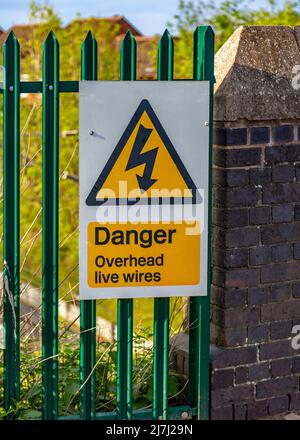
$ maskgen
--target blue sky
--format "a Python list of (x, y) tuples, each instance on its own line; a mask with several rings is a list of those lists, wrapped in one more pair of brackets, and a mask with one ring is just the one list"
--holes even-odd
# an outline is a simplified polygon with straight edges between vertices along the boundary
[[(177, 10), (178, 0), (80, 0), (49, 0), (48, 3), (54, 7), (65, 23), (75, 17), (76, 13), (80, 12), (83, 17), (94, 16), (110, 16), (114, 14), (118, 14), (126, 16), (142, 33), (147, 34), (161, 33), (164, 29), (167, 22), (171, 20)], [(29, 0), (0, 0), (0, 24), (4, 29), (8, 29), (12, 25), (18, 23), (27, 23), (27, 19)], [(252, 0), (250, 3), (255, 6), (264, 4), (266, 0)]]

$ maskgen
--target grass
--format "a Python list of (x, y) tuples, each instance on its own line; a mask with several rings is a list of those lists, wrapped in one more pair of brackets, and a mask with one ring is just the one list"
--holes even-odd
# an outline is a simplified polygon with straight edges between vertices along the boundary
[[(0, 418), (12, 417), (22, 419), (32, 419), (41, 417), (42, 396), (41, 373), (41, 353), (37, 346), (37, 339), (29, 339), (22, 343), (21, 370), (21, 400), (8, 411), (0, 408)], [(74, 333), (66, 332), (60, 340), (59, 365), (59, 416), (78, 415), (79, 411), (80, 390), (79, 375), (79, 345), (74, 339)], [(151, 337), (150, 331), (144, 330), (134, 336), (133, 367), (132, 371), (133, 383), (133, 409), (142, 409), (151, 408), (152, 402), (153, 381), (152, 370), (153, 349), (147, 343)], [(117, 352), (116, 343), (101, 342), (97, 343), (97, 357), (95, 373), (96, 383), (96, 408), (97, 412), (115, 411), (116, 406)], [(184, 387), (177, 373), (171, 370), (169, 377), (169, 400), (172, 405), (180, 404), (182, 399), (181, 392)], [(0, 407), (3, 407), (3, 384), (0, 388)], [(3, 375), (3, 363), (0, 369), (0, 375)]]

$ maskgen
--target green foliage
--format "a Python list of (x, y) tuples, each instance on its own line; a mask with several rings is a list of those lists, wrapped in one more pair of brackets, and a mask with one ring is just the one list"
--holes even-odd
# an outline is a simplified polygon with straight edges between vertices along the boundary
[[(79, 80), (81, 75), (81, 46), (88, 31), (92, 31), (98, 43), (98, 64), (99, 80), (114, 80), (119, 78), (119, 53), (115, 38), (119, 31), (118, 27), (105, 20), (101, 21), (92, 17), (88, 19), (75, 18), (66, 28), (62, 27), (60, 17), (47, 5), (32, 2), (29, 16), (33, 26), (29, 34), (19, 36), (21, 55), (21, 70), (22, 80), (40, 80), (42, 76), (42, 46), (49, 31), (53, 30), (60, 44), (60, 79), (65, 80)], [(41, 265), (41, 237), (42, 165), (42, 100), (40, 94), (34, 94), (21, 98), (21, 282), (37, 287), (41, 287), (42, 270)], [(59, 290), (60, 298), (71, 299), (78, 296), (78, 126), (78, 93), (65, 93), (60, 95), (60, 141), (59, 172), (60, 176), (59, 193)], [(135, 300), (135, 308), (137, 312), (137, 324), (151, 325), (152, 319), (153, 301), (149, 299)], [(97, 309), (99, 314), (112, 322), (116, 322), (116, 300), (97, 301)], [(174, 313), (174, 321), (178, 327), (181, 323), (181, 303), (172, 300), (172, 304), (176, 305), (178, 313)]]
[(29, 18), (30, 22), (34, 22), (40, 24), (44, 24), (48, 25), (50, 24), (53, 26), (57, 27), (61, 25), (61, 20), (58, 14), (56, 14), (54, 10), (47, 3), (43, 4), (44, 3), (40, 4), (39, 3), (33, 0), (30, 2), (29, 9)]
[[(22, 344), (21, 383), (21, 397), (20, 402), (15, 403), (15, 407), (7, 411), (3, 411), (3, 383), (0, 387), (0, 419), (7, 417), (23, 419), (40, 418), (42, 402), (41, 393), (41, 353), (36, 347), (36, 340), (29, 340)], [(74, 334), (68, 332), (60, 341), (59, 366), (59, 416), (78, 415), (79, 411), (80, 392), (79, 371), (79, 343), (74, 342)], [(134, 337), (133, 374), (133, 409), (140, 409), (152, 406), (153, 379), (152, 370), (153, 348), (146, 345), (151, 336), (148, 331), (144, 330)], [(114, 411), (116, 407), (117, 354), (116, 343), (101, 342), (97, 344), (96, 377), (96, 410), (100, 412)], [(179, 402), (181, 386), (177, 374), (171, 370), (169, 381), (169, 395), (173, 404)], [(3, 372), (0, 366), (0, 376)]]
[(216, 29), (217, 39), (217, 47), (220, 47), (230, 36), (239, 25), (284, 25), (293, 26), (300, 23), (300, 10), (298, 1), (285, 1), (282, 7), (278, 0), (268, 0), (268, 7), (255, 10), (249, 9), (249, 3), (245, 0), (227, 0), (221, 3), (220, 11), (215, 11), (212, 17), (212, 22)]
[(175, 55), (177, 62), (175, 62), (175, 75), (180, 78), (191, 78), (192, 74), (192, 65), (193, 43), (192, 35), (196, 26), (209, 24), (213, 26), (216, 36), (216, 49), (220, 48), (236, 29), (239, 25), (283, 25), (294, 26), (300, 23), (300, 6), (299, 1), (286, 0), (283, 5), (280, 1), (274, 0), (269, 0), (267, 6), (257, 9), (251, 8), (251, 3), (247, 0), (221, 0), (221, 2), (216, 2), (216, 0), (180, 0), (178, 6), (178, 12), (174, 17), (174, 21), (168, 25), (172, 30), (177, 33), (179, 38), (175, 46)]
[[(42, 78), (42, 45), (49, 31), (53, 30), (60, 44), (60, 77), (64, 80), (80, 80), (81, 62), (81, 45), (88, 31), (92, 31), (99, 43), (99, 78), (104, 79), (118, 79), (119, 57), (115, 39), (119, 27), (104, 21), (99, 26), (99, 21), (93, 18), (83, 20), (76, 18), (66, 28), (62, 27), (60, 18), (49, 5), (40, 5), (35, 2), (31, 2), (29, 17), (33, 25), (29, 34), (18, 36), (21, 50), (21, 76), (23, 80), (37, 80)], [(40, 287), (41, 281), (41, 211), (42, 185), (42, 156), (41, 152), (42, 114), (41, 95), (30, 95), (21, 100), (21, 241), (22, 281), (27, 282), (34, 286)], [(60, 155), (59, 159), (60, 173), (60, 205), (59, 209), (60, 227), (60, 249), (59, 254), (60, 266), (61, 296), (78, 284), (78, 179), (78, 111), (78, 94), (67, 93), (60, 96)], [(67, 177), (75, 177), (75, 180)]]

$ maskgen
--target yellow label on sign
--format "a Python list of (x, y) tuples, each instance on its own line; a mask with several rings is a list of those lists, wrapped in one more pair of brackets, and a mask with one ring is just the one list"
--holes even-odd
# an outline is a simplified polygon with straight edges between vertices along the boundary
[(136, 225), (124, 224), (101, 224), (97, 222), (88, 223), (88, 285), (93, 288), (116, 287), (122, 287), (184, 285), (197, 285), (200, 281), (200, 223), (196, 222), (192, 225), (171, 223), (167, 224), (158, 224), (144, 223)]

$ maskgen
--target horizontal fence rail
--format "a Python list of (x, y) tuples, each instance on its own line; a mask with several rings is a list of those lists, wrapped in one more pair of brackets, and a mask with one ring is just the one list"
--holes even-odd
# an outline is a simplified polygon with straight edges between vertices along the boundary
[[(41, 81), (20, 81), (20, 88), (19, 93), (23, 93), (26, 94), (30, 93), (35, 94), (42, 94), (43, 92), (43, 82)], [(58, 88), (60, 93), (78, 93), (79, 91), (79, 81), (59, 81), (58, 84)], [(0, 83), (0, 94), (4, 94), (4, 89), (5, 91), (4, 85)]]
[[(80, 81), (62, 81), (59, 77), (59, 44), (53, 32), (50, 32), (43, 46), (43, 64), (42, 81), (20, 81), (20, 46), (12, 31), (3, 45), (4, 83), (0, 85), (0, 92), (3, 96), (3, 270), (5, 351), (4, 356), (4, 408), (17, 417), (17, 403), (20, 399), (20, 209), (20, 93), (42, 93), (42, 123), (43, 127), (42, 140), (43, 173), (42, 178), (42, 398), (42, 418), (51, 420), (59, 418), (58, 370), (59, 362), (58, 327), (58, 307), (59, 295), (58, 274), (59, 258), (58, 235), (59, 217), (59, 98), (61, 93), (78, 93)], [(189, 393), (187, 405), (169, 406), (169, 298), (154, 298), (153, 348), (153, 406), (144, 410), (132, 410), (133, 299), (118, 300), (117, 307), (118, 332), (117, 338), (117, 408), (115, 412), (96, 412), (96, 300), (80, 301), (80, 414), (61, 418), (102, 419), (177, 419), (191, 417), (206, 420), (209, 416), (209, 344), (210, 272), (211, 260), (209, 251), (207, 296), (191, 298), (189, 304)], [(194, 33), (194, 80), (205, 80), (210, 82), (210, 122), (213, 117), (214, 49), (214, 34), (210, 26), (199, 26)], [(88, 32), (81, 49), (81, 80), (98, 80), (98, 45), (92, 33)], [(137, 47), (133, 35), (128, 31), (120, 47), (120, 80), (136, 81)], [(173, 80), (174, 62), (174, 41), (166, 29), (158, 46), (157, 80)], [(210, 124), (210, 180), (212, 163), (212, 124)], [(211, 233), (209, 221), (208, 239), (210, 244)], [(208, 201), (211, 205), (211, 193)], [(209, 205), (209, 217), (212, 211)]]

